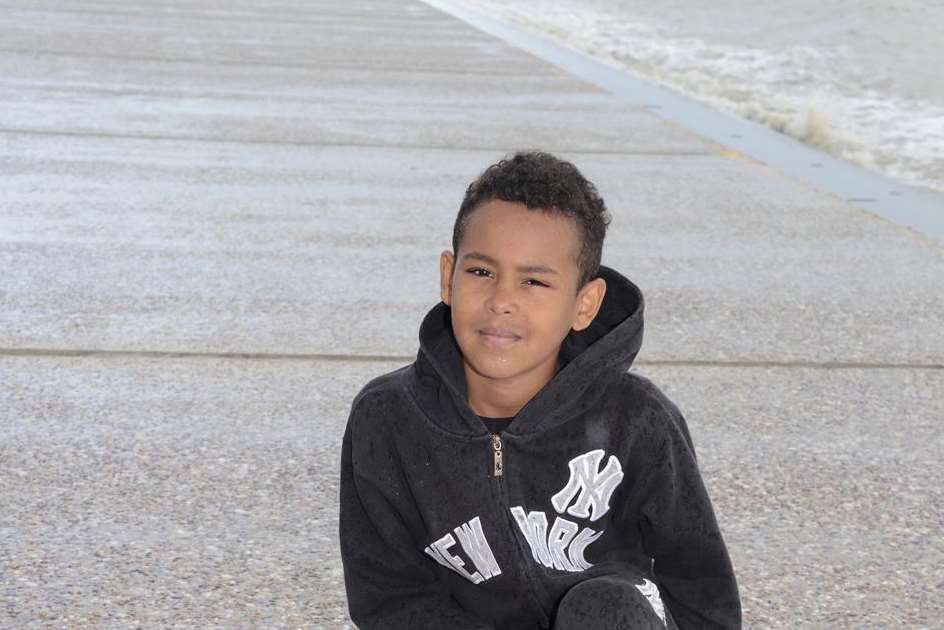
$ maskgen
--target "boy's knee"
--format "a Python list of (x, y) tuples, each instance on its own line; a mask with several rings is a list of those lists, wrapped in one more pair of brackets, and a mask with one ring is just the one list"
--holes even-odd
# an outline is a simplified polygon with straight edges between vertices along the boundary
[(663, 605), (657, 587), (653, 582), (640, 578), (632, 580), (615, 576), (602, 576), (580, 582), (567, 591), (558, 606), (553, 630), (671, 630), (676, 627)]

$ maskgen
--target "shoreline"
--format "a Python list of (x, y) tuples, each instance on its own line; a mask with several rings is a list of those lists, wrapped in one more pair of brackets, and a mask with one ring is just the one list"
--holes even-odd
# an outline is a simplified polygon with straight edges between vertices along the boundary
[(719, 145), (721, 155), (735, 159), (747, 159), (762, 163), (794, 179), (935, 241), (938, 246), (944, 245), (944, 196), (931, 189), (913, 186), (851, 163), (766, 126), (717, 109), (671, 89), (635, 76), (630, 71), (616, 68), (590, 55), (448, 0), (422, 0), (427, 4), (463, 21), (474, 27), (613, 94), (662, 118)]

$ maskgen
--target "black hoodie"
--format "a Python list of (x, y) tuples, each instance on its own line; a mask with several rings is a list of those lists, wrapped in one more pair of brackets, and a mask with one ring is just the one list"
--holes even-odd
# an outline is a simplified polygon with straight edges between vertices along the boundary
[(451, 329), (450, 308), (441, 302), (428, 313), (419, 329), (420, 349), (414, 363), (371, 380), (354, 399), (342, 446), (339, 534), (350, 616), (360, 629), (551, 629), (557, 604), (573, 584), (609, 573), (659, 585), (650, 601), (656, 611), (667, 607), (680, 629), (741, 628), (741, 607), (732, 566), (700, 473), (687, 425), (677, 407), (648, 379), (627, 371), (640, 349), (643, 330), (643, 297), (637, 286), (610, 268), (600, 267), (608, 288), (596, 318), (586, 330), (570, 332), (560, 349), (561, 369), (518, 413), (499, 437), (491, 434), (468, 404), (461, 353)]

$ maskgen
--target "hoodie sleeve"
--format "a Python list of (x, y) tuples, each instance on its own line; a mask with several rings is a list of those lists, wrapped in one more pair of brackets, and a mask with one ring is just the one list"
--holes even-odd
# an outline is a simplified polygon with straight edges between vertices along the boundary
[(391, 474), (392, 458), (386, 456), (381, 447), (383, 437), (366, 435), (362, 439), (363, 448), (358, 448), (356, 399), (342, 442), (339, 532), (344, 577), (350, 617), (360, 630), (414, 630), (452, 628), (459, 630), (491, 630), (488, 625), (460, 606), (437, 576), (428, 560), (414, 544), (407, 521), (413, 519), (398, 508), (397, 502), (411, 496), (401, 485), (402, 474)]
[(630, 458), (637, 484), (627, 510), (627, 518), (635, 518), (645, 552), (654, 559), (653, 570), (664, 600), (680, 630), (711, 629), (728, 630), (741, 628), (741, 604), (732, 565), (714, 514), (713, 507), (699, 471), (693, 446), (685, 420), (674, 403), (656, 389), (649, 417), (653, 420), (648, 439), (640, 440)]

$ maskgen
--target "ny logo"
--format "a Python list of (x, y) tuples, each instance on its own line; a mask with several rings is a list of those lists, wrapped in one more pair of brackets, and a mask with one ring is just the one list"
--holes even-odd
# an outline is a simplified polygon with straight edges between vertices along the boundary
[[(512, 515), (529, 544), (535, 561), (547, 567), (572, 572), (583, 571), (593, 566), (584, 556), (585, 549), (604, 533), (587, 527), (581, 528), (578, 524), (561, 516), (556, 516), (550, 528), (545, 512), (539, 511), (526, 512), (522, 506), (510, 507)], [(570, 515), (595, 521), (601, 518), (609, 509), (609, 500), (624, 476), (618, 458), (611, 455), (604, 470), (598, 470), (605, 451), (597, 449), (576, 457), (569, 462), (570, 477), (566, 486), (551, 498), (553, 506), (560, 515), (566, 510)]]
[[(552, 504), (557, 512), (563, 514), (566, 508), (567, 513), (580, 518), (588, 518), (591, 522), (600, 519), (609, 509), (609, 500), (624, 476), (618, 458), (611, 455), (603, 471), (598, 470), (605, 451), (596, 449), (574, 458), (569, 462), (570, 478), (566, 486), (551, 498)], [(567, 508), (576, 495), (578, 499), (568, 508)]]

